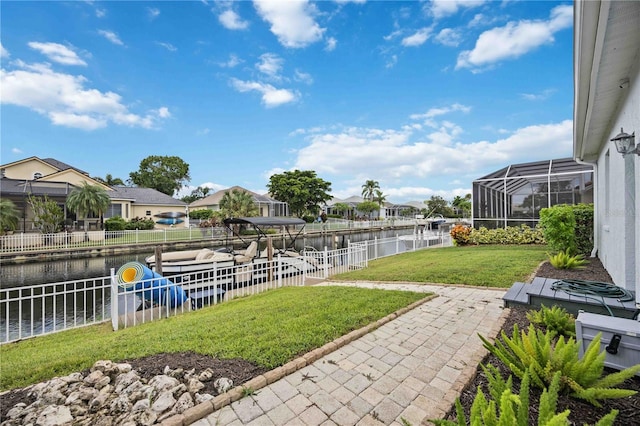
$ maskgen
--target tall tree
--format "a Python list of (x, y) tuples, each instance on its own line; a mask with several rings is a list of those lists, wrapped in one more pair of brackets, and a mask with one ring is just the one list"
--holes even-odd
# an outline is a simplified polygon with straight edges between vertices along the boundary
[(375, 190), (379, 190), (380, 189), (379, 182), (374, 180), (367, 180), (363, 186), (362, 184), (362, 191), (361, 195), (365, 198), (370, 201), (373, 201), (375, 194)]
[(204, 187), (200, 186), (193, 190), (192, 190), (190, 195), (187, 195), (181, 198), (181, 202), (182, 201), (189, 204), (200, 199), (204, 198), (210, 193), (212, 189), (209, 187)]
[(465, 197), (455, 196), (451, 204), (455, 208), (460, 211), (463, 217), (469, 217), (471, 210), (471, 194), (466, 194)]
[(29, 195), (28, 202), (33, 212), (34, 216), (33, 222), (35, 227), (43, 233), (53, 233), (59, 231), (62, 227), (62, 223), (64, 219), (64, 213), (62, 208), (54, 201), (49, 199), (46, 195), (42, 198)]
[(172, 196), (183, 187), (186, 183), (190, 181), (189, 169), (189, 165), (180, 158), (176, 156), (149, 156), (142, 160), (138, 171), (129, 173), (131, 182), (137, 186), (155, 189), (170, 196)]
[(424, 202), (427, 204), (428, 210), (428, 216), (441, 215), (444, 217), (449, 217), (453, 216), (453, 212), (449, 206), (447, 201), (441, 196), (434, 195), (428, 200)]
[(220, 209), (224, 215), (225, 218), (238, 217), (247, 217), (256, 216), (259, 212), (252, 195), (248, 192), (237, 189), (235, 189), (226, 192), (223, 196), (220, 202)]
[(20, 213), (14, 203), (10, 200), (4, 198), (0, 200), (0, 236), (8, 231), (13, 231), (17, 228), (20, 217)]
[(381, 207), (383, 206), (386, 201), (386, 195), (383, 194), (381, 190), (377, 189), (375, 190), (375, 194), (372, 200), (372, 201), (376, 203)]
[(83, 218), (86, 227), (86, 218), (91, 214), (96, 214), (101, 220), (103, 215), (107, 210), (111, 203), (110, 197), (104, 189), (97, 185), (92, 185), (85, 181), (82, 186), (76, 187), (67, 195), (66, 205), (68, 209), (75, 213), (78, 219)]
[(380, 207), (379, 204), (373, 201), (362, 201), (364, 202), (358, 204), (356, 208), (359, 211), (366, 214), (369, 219), (371, 218), (371, 213), (375, 212), (373, 211), (378, 211)]
[(331, 191), (331, 183), (323, 180), (317, 176), (315, 171), (306, 171), (294, 170), (272, 175), (267, 186), (270, 194), (276, 199), (280, 201), (287, 202), (292, 213), (297, 217), (301, 217), (307, 214), (317, 215), (322, 205), (332, 198), (328, 192)]

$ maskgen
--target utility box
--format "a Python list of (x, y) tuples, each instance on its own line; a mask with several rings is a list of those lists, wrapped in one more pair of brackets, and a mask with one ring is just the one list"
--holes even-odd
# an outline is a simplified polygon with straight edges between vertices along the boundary
[(583, 312), (580, 312), (576, 319), (576, 337), (580, 345), (578, 356), (582, 357), (587, 348), (598, 333), (602, 333), (600, 341), (600, 352), (606, 351), (605, 366), (619, 370), (622, 370), (640, 363), (640, 322), (636, 320)]

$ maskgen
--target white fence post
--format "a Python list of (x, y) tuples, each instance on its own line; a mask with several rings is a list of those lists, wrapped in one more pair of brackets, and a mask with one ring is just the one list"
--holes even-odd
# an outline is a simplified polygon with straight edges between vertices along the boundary
[(324, 274), (324, 279), (326, 279), (329, 277), (328, 264), (328, 249), (326, 245), (324, 248), (323, 258)]
[(277, 258), (277, 263), (278, 261), (277, 268), (277, 272), (278, 276), (277, 283), (278, 288), (282, 287), (282, 268), (281, 255), (282, 254), (278, 253)]
[(118, 331), (118, 319), (119, 315), (118, 308), (118, 295), (117, 278), (115, 274), (115, 268), (111, 268), (111, 302), (111, 317), (112, 327), (114, 331)]

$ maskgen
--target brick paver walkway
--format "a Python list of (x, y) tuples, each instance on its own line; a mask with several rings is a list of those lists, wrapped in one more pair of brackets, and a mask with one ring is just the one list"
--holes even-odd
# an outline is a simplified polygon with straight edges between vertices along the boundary
[[(427, 424), (428, 419), (441, 417), (451, 406), (461, 390), (473, 375), (478, 363), (485, 353), (477, 333), (493, 338), (503, 324), (505, 316), (502, 307), (503, 290), (448, 286), (383, 284), (357, 283), (360, 287), (400, 289), (435, 293), (439, 296), (396, 318), (358, 339), (320, 358), (311, 364), (256, 391), (254, 395), (245, 397), (210, 414), (192, 424), (198, 426), (223, 425), (278, 425), (414, 425)], [(319, 285), (356, 285), (327, 283)]]

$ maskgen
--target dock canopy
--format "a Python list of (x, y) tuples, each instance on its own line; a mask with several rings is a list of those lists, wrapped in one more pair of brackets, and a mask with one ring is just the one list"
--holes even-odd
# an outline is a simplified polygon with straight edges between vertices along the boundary
[(237, 218), (230, 218), (224, 219), (224, 225), (235, 224), (239, 224), (252, 225), (258, 227), (281, 226), (301, 225), (305, 225), (306, 223), (303, 219), (287, 217), (241, 217)]
[[(233, 230), (233, 225), (245, 225), (252, 226), (255, 230), (258, 236), (257, 240), (259, 244), (262, 238), (267, 238), (267, 229), (277, 227), (284, 228), (288, 237), (288, 241), (279, 252), (283, 253), (288, 250), (294, 250), (296, 240), (304, 230), (306, 223), (303, 219), (287, 217), (241, 217), (237, 218), (228, 218), (223, 221), (224, 225), (246, 244), (245, 240)], [(298, 232), (294, 235), (290, 228), (296, 229), (296, 226), (300, 226)]]

